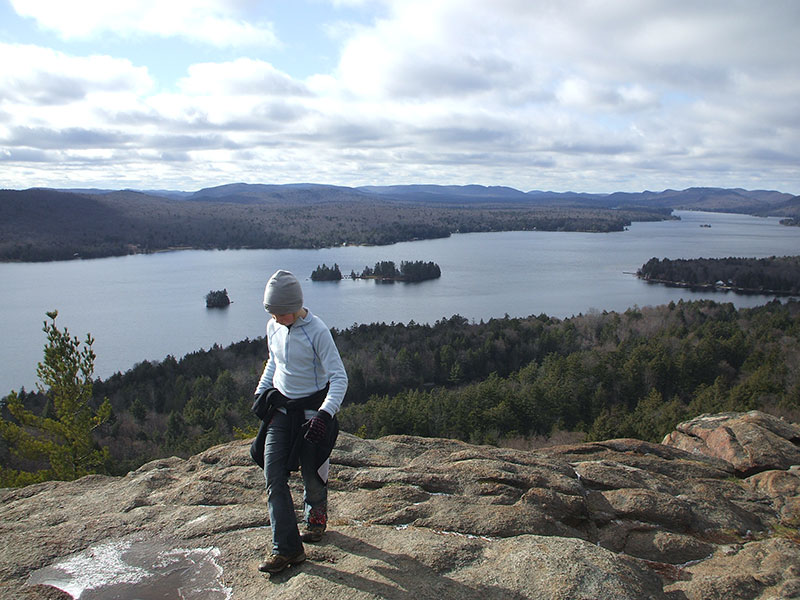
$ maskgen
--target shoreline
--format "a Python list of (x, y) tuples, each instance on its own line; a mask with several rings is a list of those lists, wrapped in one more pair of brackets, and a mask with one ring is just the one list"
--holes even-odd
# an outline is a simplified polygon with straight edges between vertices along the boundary
[(725, 293), (730, 292), (743, 295), (763, 295), (790, 296), (800, 297), (800, 292), (764, 289), (748, 288), (744, 288), (728, 285), (718, 285), (714, 283), (696, 284), (685, 282), (678, 282), (669, 280), (655, 279), (649, 279), (637, 274), (636, 276), (647, 283), (663, 285), (670, 287), (689, 289), (694, 291), (721, 292)]

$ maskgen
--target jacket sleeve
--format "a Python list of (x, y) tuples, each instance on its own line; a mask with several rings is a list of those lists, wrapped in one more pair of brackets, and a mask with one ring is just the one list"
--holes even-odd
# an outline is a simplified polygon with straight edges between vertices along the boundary
[(329, 388), (327, 395), (320, 408), (333, 416), (338, 412), (342, 404), (348, 385), (348, 378), (341, 358), (330, 332), (327, 328), (323, 328), (317, 339), (317, 352), (324, 368), (328, 375)]
[(269, 388), (273, 387), (273, 378), (275, 371), (275, 367), (276, 367), (273, 356), (274, 356), (273, 352), (269, 351), (269, 344), (270, 334), (268, 326), (266, 339), (269, 353), (269, 357), (261, 376), (254, 394), (257, 395)]

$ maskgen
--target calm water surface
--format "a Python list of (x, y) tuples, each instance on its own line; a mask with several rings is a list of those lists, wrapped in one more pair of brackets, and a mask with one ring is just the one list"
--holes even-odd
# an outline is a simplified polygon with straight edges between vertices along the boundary
[[(88, 331), (95, 339), (96, 375), (104, 378), (144, 360), (160, 360), (169, 354), (180, 357), (192, 351), (263, 335), (266, 317), (262, 304), (263, 288), (269, 276), (279, 268), (291, 269), (303, 282), (306, 305), (332, 327), (345, 328), (357, 323), (428, 323), (457, 314), (476, 321), (509, 315), (513, 317), (544, 314), (563, 318), (595, 310), (623, 311), (630, 307), (664, 304), (672, 300), (709, 298), (745, 307), (763, 304), (773, 297), (698, 292), (647, 284), (632, 275), (649, 258), (762, 257), (800, 254), (800, 228), (781, 226), (776, 218), (678, 211), (681, 221), (633, 224), (628, 231), (608, 234), (549, 232), (510, 232), (455, 235), (446, 239), (410, 242), (381, 247), (350, 247), (314, 250), (186, 251), (82, 261), (24, 264), (0, 264), (0, 325), (4, 342), (0, 347), (0, 395), (22, 386), (33, 389), (45, 339), (42, 327), (46, 310), (59, 309), (58, 323), (83, 339)], [(415, 284), (381, 284), (371, 281), (311, 282), (308, 278), (316, 265), (337, 263), (345, 275), (382, 260), (435, 261), (442, 269), (441, 279)], [(234, 304), (223, 310), (206, 310), (204, 300), (207, 291), (226, 288)]]

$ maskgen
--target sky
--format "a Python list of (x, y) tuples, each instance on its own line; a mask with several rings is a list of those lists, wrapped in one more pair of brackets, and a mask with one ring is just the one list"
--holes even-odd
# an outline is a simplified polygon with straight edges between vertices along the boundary
[(25, 189), (30, 187), (195, 190), (230, 183), (316, 183), (348, 186), (414, 184), (509, 186), (523, 191), (632, 192), (704, 186), (775, 190), (800, 195), (800, 2), (792, 0), (225, 0), (0, 0), (0, 188)]

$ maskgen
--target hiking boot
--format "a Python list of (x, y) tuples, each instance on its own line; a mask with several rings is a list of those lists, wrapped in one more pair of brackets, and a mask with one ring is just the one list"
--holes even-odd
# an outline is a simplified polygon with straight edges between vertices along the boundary
[(304, 550), (301, 548), (299, 552), (291, 556), (287, 556), (274, 553), (258, 566), (259, 571), (273, 574), (281, 572), (288, 567), (305, 561), (306, 557)]
[(325, 527), (316, 526), (312, 525), (307, 525), (303, 531), (300, 535), (302, 542), (314, 543), (319, 542), (322, 538), (325, 531)]

